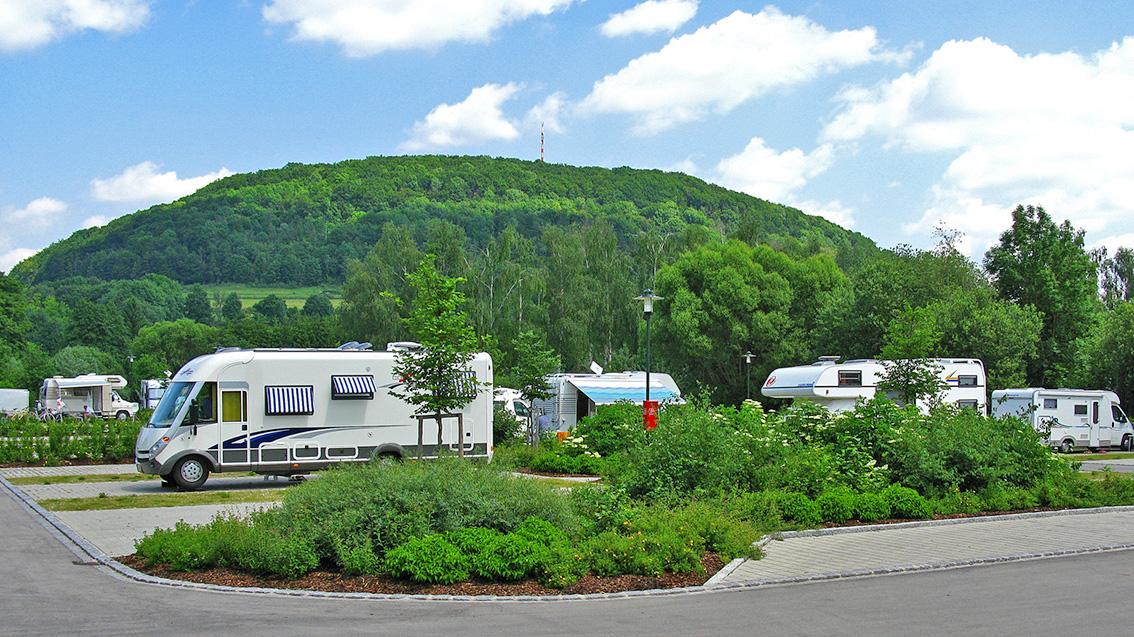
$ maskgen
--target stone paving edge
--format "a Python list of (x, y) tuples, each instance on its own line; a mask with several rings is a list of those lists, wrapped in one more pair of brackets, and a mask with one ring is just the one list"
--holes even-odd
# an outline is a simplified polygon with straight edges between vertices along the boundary
[[(353, 592), (340, 592), (224, 586), (169, 579), (148, 575), (122, 564), (88, 541), (0, 475), (0, 486), (18, 502), (45, 521), (56, 537), (71, 543), (68, 547), (73, 552), (111, 570), (114, 575), (140, 583), (213, 592), (312, 598), (438, 602), (507, 602), (548, 603), (686, 595), (743, 590), (755, 588), (872, 576), (931, 571), (1027, 560), (1134, 549), (1134, 543), (1101, 546), (925, 564), (912, 564), (872, 569), (855, 569), (846, 571), (722, 583), (667, 589), (651, 589), (613, 593), (571, 594), (556, 596), (484, 596), (462, 595), (386, 594)], [(985, 517), (822, 529), (766, 535), (755, 543), (759, 548), (779, 537), (807, 537), (803, 534), (826, 535), (837, 533), (874, 531), (887, 528), (936, 525), (980, 521), (988, 521), (989, 517), (1012, 519), (1020, 517), (1036, 517), (1042, 514), (1087, 514), (1118, 510), (1134, 510), (1134, 506), (1125, 506)], [(738, 557), (727, 565), (709, 580), (722, 579), (747, 560)], [(720, 574), (731, 567), (725, 575)]]

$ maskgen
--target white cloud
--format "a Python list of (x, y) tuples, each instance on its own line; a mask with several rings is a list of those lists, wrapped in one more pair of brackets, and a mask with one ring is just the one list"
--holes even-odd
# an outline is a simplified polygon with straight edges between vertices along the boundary
[(690, 175), (697, 175), (698, 171), (698, 166), (691, 156), (662, 168), (662, 170), (673, 172), (678, 172)]
[(4, 0), (0, 5), (0, 51), (14, 51), (34, 48), (73, 33), (89, 29), (103, 32), (124, 33), (138, 28), (144, 24), (149, 16), (149, 0)]
[(0, 272), (7, 273), (18, 263), (36, 254), (39, 250), (24, 248), (16, 248), (0, 255)]
[(672, 33), (695, 16), (698, 8), (698, 0), (647, 0), (625, 11), (611, 15), (607, 21), (600, 26), (601, 32), (608, 37), (617, 37), (640, 33), (645, 34), (664, 32)]
[(1010, 223), (1010, 211), (1018, 204), (1042, 204), (1057, 220), (1067, 218), (1090, 234), (1115, 233), (1128, 227), (1134, 211), (1134, 111), (1134, 38), (1129, 38), (1089, 57), (1073, 53), (1024, 55), (986, 39), (947, 42), (918, 69), (873, 88), (849, 88), (838, 97), (844, 107), (825, 128), (823, 139), (834, 143), (878, 135), (888, 148), (914, 153), (932, 153), (953, 158), (931, 190), (921, 218), (903, 226), (908, 234), (926, 234), (941, 221), (968, 234), (978, 257)]
[(742, 152), (722, 159), (717, 163), (714, 181), (726, 187), (741, 191), (766, 200), (792, 206), (810, 214), (821, 216), (839, 225), (850, 228), (854, 222), (854, 210), (837, 201), (821, 202), (811, 199), (801, 199), (798, 194), (810, 180), (825, 172), (833, 163), (834, 149), (830, 144), (824, 144), (807, 153), (796, 147), (780, 152), (767, 146), (761, 137), (753, 137)]
[(85, 229), (103, 226), (111, 220), (106, 215), (96, 215), (88, 217), (82, 221), (81, 228)]
[(412, 130), (412, 137), (399, 146), (403, 150), (416, 151), (431, 148), (451, 147), (486, 141), (510, 141), (520, 136), (516, 126), (503, 115), (502, 104), (512, 98), (521, 87), (515, 83), (501, 84), (487, 84), (473, 89), (464, 101), (454, 104), (442, 103), (429, 112), (424, 119), (415, 123)]
[(1101, 247), (1106, 248), (1108, 255), (1113, 256), (1119, 248), (1134, 249), (1134, 233), (1124, 233), (1122, 234), (1108, 236), (1098, 240), (1088, 246), (1091, 250), (1096, 249)]
[(175, 171), (158, 172), (158, 166), (151, 161), (144, 161), (138, 164), (128, 167), (121, 173), (104, 179), (96, 178), (91, 181), (91, 194), (94, 199), (107, 202), (129, 202), (141, 204), (154, 204), (172, 201), (190, 194), (211, 182), (233, 174), (233, 172), (223, 167), (216, 171), (195, 177), (179, 178)]
[(591, 92), (578, 106), (583, 114), (625, 113), (636, 117), (634, 131), (641, 134), (656, 133), (682, 123), (702, 119), (711, 112), (726, 113), (745, 102), (759, 97), (779, 88), (804, 83), (821, 76), (875, 61), (902, 61), (908, 56), (882, 49), (873, 27), (832, 32), (802, 16), (788, 16), (771, 6), (754, 15), (737, 11), (713, 24), (673, 39), (660, 50), (636, 58), (619, 71), (596, 82)]
[(26, 227), (37, 229), (46, 227), (59, 220), (59, 218), (68, 208), (66, 203), (50, 197), (40, 197), (30, 202), (22, 208), (6, 210), (0, 217), (6, 225), (15, 224), (17, 228)]
[(546, 15), (570, 5), (573, 0), (434, 0), (422, 1), (400, 0), (273, 0), (263, 7), (262, 15), (269, 23), (293, 25), (293, 39), (304, 41), (332, 42), (341, 46), (345, 54), (352, 57), (370, 56), (389, 50), (426, 49), (438, 47), (452, 41), (469, 42), (486, 42), (499, 27), (537, 15)]
[(563, 133), (565, 129), (561, 119), (566, 105), (566, 94), (562, 92), (555, 92), (547, 97), (540, 103), (530, 109), (525, 119), (529, 126), (539, 126), (542, 122), (547, 132), (556, 133)]

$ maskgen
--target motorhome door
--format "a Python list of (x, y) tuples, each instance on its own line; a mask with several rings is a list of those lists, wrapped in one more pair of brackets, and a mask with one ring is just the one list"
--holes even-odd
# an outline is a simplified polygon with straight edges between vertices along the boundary
[(220, 421), (218, 429), (219, 434), (220, 462), (223, 468), (227, 465), (248, 465), (251, 460), (251, 434), (249, 430), (247, 402), (247, 389), (243, 387), (229, 387), (227, 383), (221, 383), (220, 396)]
[(1112, 424), (1109, 418), (1103, 419), (1100, 416), (1100, 401), (1095, 400), (1091, 402), (1091, 410), (1090, 421), (1092, 430), (1097, 430), (1098, 434), (1097, 446), (1102, 447), (1110, 446), (1112, 444), (1112, 433), (1113, 429)]

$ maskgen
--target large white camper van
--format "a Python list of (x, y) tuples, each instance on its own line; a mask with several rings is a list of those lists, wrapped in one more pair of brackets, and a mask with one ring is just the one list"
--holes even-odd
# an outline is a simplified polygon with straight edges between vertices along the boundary
[[(624, 401), (640, 404), (645, 400), (646, 374), (642, 370), (616, 373), (588, 374), (558, 374), (547, 377), (553, 393), (552, 398), (535, 400), (532, 406), (536, 413), (547, 414), (558, 431), (568, 431), (574, 428), (580, 419), (594, 414), (598, 406)], [(682, 400), (680, 390), (669, 374), (650, 372), (650, 399), (664, 403)]]
[(28, 413), (30, 392), (26, 389), (0, 388), (0, 414), (10, 417)]
[(76, 416), (90, 415), (125, 420), (134, 417), (139, 408), (138, 403), (127, 401), (121, 397), (118, 391), (127, 385), (126, 379), (117, 375), (86, 374), (71, 378), (57, 376), (45, 379), (41, 385), (38, 398), (40, 409), (61, 415)]
[(1093, 448), (1119, 447), (1124, 450), (1130, 450), (1134, 439), (1134, 428), (1121, 408), (1119, 399), (1114, 392), (1102, 390), (1024, 388), (999, 390), (992, 393), (992, 414), (998, 417), (1015, 416), (1023, 418), (1045, 437), (1046, 444), (1067, 454), (1080, 447)]
[[(770, 374), (761, 389), (763, 395), (771, 398), (808, 400), (821, 405), (832, 411), (845, 411), (853, 409), (859, 399), (868, 400), (874, 397), (878, 383), (885, 370), (884, 361), (872, 359), (857, 359), (838, 363), (838, 356), (824, 356), (814, 364), (776, 369)], [(936, 358), (927, 360), (939, 369), (941, 381), (945, 388), (941, 394), (942, 403), (987, 413), (986, 376), (983, 363), (977, 359)], [(928, 404), (920, 400), (918, 405), (923, 411), (928, 409)]]
[[(249, 471), (271, 475), (297, 475), (342, 462), (358, 462), (377, 457), (411, 457), (417, 454), (419, 427), (413, 406), (389, 393), (402, 385), (394, 373), (395, 351), (376, 352), (353, 343), (338, 349), (225, 349), (191, 360), (175, 375), (146, 426), (139, 432), (135, 453), (136, 466), (141, 473), (160, 475), (166, 483), (194, 490), (204, 484), (210, 472)], [(422, 426), (422, 456), (435, 457), (447, 451), (472, 457), (491, 458), (493, 367), (489, 354), (480, 353), (455, 377), (453, 386), (473, 399), (459, 414), (445, 415), (440, 441), (435, 419), (427, 419)]]

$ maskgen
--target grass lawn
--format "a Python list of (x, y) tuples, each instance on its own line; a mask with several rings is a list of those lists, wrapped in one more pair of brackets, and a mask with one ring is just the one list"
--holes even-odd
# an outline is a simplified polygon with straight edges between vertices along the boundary
[(89, 498), (70, 498), (48, 499), (37, 502), (44, 508), (51, 511), (81, 511), (138, 508), (154, 508), (180, 506), (266, 502), (273, 502), (282, 499), (285, 489), (264, 489), (263, 490), (196, 492), (176, 492), (148, 495), (112, 496)]
[(155, 479), (159, 476), (137, 473), (130, 474), (94, 474), (51, 476), (39, 476), (8, 478), (9, 482), (15, 485), (49, 485), (54, 484), (116, 482), (133, 482)]
[(238, 295), (244, 308), (249, 308), (270, 295), (274, 294), (284, 300), (288, 307), (302, 308), (307, 298), (320, 292), (326, 292), (331, 300), (332, 306), (338, 307), (342, 301), (339, 288), (331, 286), (290, 287), (257, 286), (237, 284), (212, 284), (203, 286), (209, 294), (211, 299), (218, 291), (222, 297), (234, 292)]

